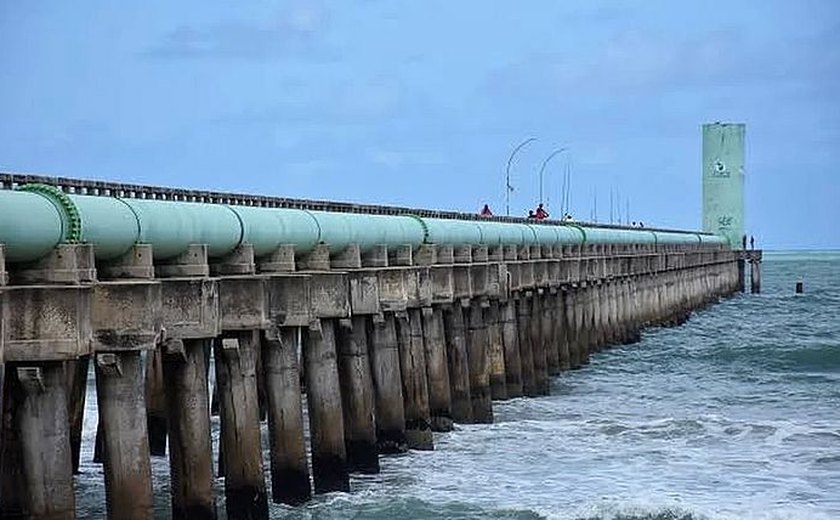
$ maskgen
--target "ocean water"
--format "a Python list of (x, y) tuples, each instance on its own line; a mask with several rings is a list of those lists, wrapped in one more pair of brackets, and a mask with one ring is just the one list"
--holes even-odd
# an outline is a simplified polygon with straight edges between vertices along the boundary
[[(553, 379), (551, 396), (494, 403), (496, 424), (458, 426), (454, 432), (435, 435), (436, 451), (384, 457), (380, 475), (352, 477), (352, 493), (322, 495), (299, 509), (272, 505), (272, 518), (315, 519), (373, 518), (388, 519), (445, 518), (629, 520), (770, 519), (840, 519), (840, 253), (766, 253), (763, 268), (763, 295), (741, 295), (697, 312), (683, 327), (647, 330), (639, 344), (618, 347), (593, 356), (591, 365)], [(80, 518), (102, 518), (105, 510), (101, 466), (90, 463), (96, 419), (94, 394), (89, 394), (81, 474), (76, 481)], [(168, 517), (168, 471), (165, 458), (152, 460), (158, 517)], [(793, 294), (796, 280), (805, 282), (805, 295)]]

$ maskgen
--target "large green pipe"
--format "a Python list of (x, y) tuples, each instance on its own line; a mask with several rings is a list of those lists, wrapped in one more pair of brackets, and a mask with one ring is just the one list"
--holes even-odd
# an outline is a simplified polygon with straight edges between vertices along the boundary
[(723, 238), (704, 234), (601, 228), (575, 225), (528, 224), (473, 220), (461, 220), (379, 215), (177, 202), (145, 199), (124, 199), (65, 194), (50, 186), (34, 185), (23, 188), (30, 191), (0, 191), (0, 241), (6, 244), (7, 257), (10, 262), (30, 261), (43, 257), (59, 243), (80, 241), (93, 244), (97, 259), (114, 259), (126, 253), (135, 242), (152, 244), (155, 258), (162, 259), (173, 257), (185, 251), (190, 244), (207, 244), (209, 257), (219, 257), (229, 253), (242, 243), (253, 244), (256, 257), (268, 254), (284, 244), (294, 245), (297, 253), (306, 253), (319, 243), (327, 244), (334, 255), (355, 243), (364, 252), (378, 245), (410, 245), (416, 248), (425, 243), (456, 245), (565, 245), (588, 243), (724, 244)]
[(424, 240), (424, 229), (422, 223), (412, 216), (393, 216), (317, 211), (311, 211), (310, 214), (318, 224), (319, 232), (319, 241), (329, 246), (331, 253), (336, 253), (345, 249), (352, 244), (358, 244), (361, 252), (365, 252), (378, 245), (396, 246), (409, 244), (417, 248)]

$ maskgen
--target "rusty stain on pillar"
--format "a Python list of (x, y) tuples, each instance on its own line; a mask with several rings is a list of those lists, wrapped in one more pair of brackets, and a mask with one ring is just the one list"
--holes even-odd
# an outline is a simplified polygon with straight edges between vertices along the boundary
[(260, 334), (256, 331), (231, 331), (214, 341), (214, 356), (220, 404), (220, 446), (224, 463), (226, 509), (228, 518), (244, 518), (251, 519), (268, 517), (268, 504), (262, 465), (259, 416), (256, 375), (256, 360)]
[(432, 430), (442, 432), (451, 431), (453, 427), (453, 421), (451, 411), (450, 383), (446, 352), (443, 316), (443, 312), (440, 307), (436, 306), (432, 308), (424, 308), (422, 313), (423, 318), (424, 343), (426, 367), (428, 382), (430, 417)]
[(491, 300), (486, 313), (487, 318), (487, 322), (489, 354), (489, 364), (490, 370), (489, 379), (492, 399), (497, 400), (503, 400), (508, 398), (505, 368), (505, 351), (503, 335), (503, 324), (501, 316), (500, 304), (498, 300)]
[(168, 432), (170, 443), (170, 486), (172, 519), (177, 520), (197, 519), (202, 520), (212, 520), (216, 518), (213, 478), (208, 386), (208, 358), (210, 347), (208, 339), (189, 339), (179, 340), (171, 339), (164, 342), (162, 365), (166, 390), (167, 407), (171, 412), (168, 419)]
[(517, 326), (516, 307), (516, 303), (512, 298), (500, 304), (500, 310), (502, 325), (502, 334), (504, 353), (504, 363), (506, 390), (506, 395), (509, 399), (523, 396), (523, 389), (519, 348), (519, 335)]
[(376, 433), (373, 390), (368, 355), (367, 318), (363, 315), (357, 315), (350, 319), (340, 319), (337, 331), (337, 342), (339, 377), (341, 388), (348, 471), (366, 473), (378, 473), (380, 468), (376, 443)]
[(402, 453), (408, 450), (405, 434), (405, 424), (404, 401), (402, 391), (402, 383), (397, 336), (393, 314), (388, 313), (382, 316), (374, 318), (370, 334), (370, 361), (375, 402), (377, 437), (377, 446), (380, 453)]
[(310, 427), (310, 435), (312, 455), (312, 465), (315, 493), (324, 493), (336, 491), (349, 491), (349, 475), (347, 464), (340, 385), (338, 373), (335, 337), (335, 320), (331, 319), (315, 320), (306, 331), (303, 350), (304, 354), (305, 378)]
[(472, 404), (470, 392), (470, 383), (469, 364), (467, 352), (467, 332), (464, 317), (464, 312), (460, 304), (456, 303), (444, 311), (444, 319), (448, 365), (450, 380), (452, 415), (455, 422), (468, 424), (473, 422)]
[(266, 400), (268, 420), (272, 498), (274, 502), (296, 505), (306, 502), (311, 498), (310, 476), (305, 444), (297, 342), (298, 329), (289, 327), (266, 331), (262, 345), (262, 356), (266, 387)]
[(423, 340), (422, 317), (420, 309), (409, 309), (408, 313), (397, 315), (398, 336), (406, 425), (406, 437), (409, 448), (421, 450), (433, 450), (433, 439), (430, 422), (430, 416)]

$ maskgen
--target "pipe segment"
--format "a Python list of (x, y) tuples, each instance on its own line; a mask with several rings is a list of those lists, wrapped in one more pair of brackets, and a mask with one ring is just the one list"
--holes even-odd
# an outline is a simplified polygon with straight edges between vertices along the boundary
[(311, 212), (304, 210), (280, 208), (274, 209), (243, 206), (230, 206), (231, 210), (237, 214), (243, 225), (243, 241), (252, 244), (254, 248), (254, 253), (257, 257), (269, 254), (284, 244), (293, 244), (297, 252), (306, 253), (312, 250), (320, 241), (320, 228), (318, 222)]
[(669, 245), (692, 244), (696, 244), (701, 243), (699, 236), (695, 233), (681, 233), (673, 232), (653, 231), (652, 233), (656, 236), (656, 245)]

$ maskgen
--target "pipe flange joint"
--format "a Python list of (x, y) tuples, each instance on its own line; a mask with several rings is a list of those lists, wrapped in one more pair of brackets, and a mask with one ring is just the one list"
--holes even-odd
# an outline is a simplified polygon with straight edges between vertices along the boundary
[(429, 243), (429, 230), (427, 225), (423, 218), (415, 214), (408, 213), (401, 215), (403, 216), (415, 219), (420, 225), (423, 231), (423, 243)]
[(31, 183), (20, 187), (19, 190), (39, 194), (46, 198), (55, 205), (61, 215), (62, 222), (64, 226), (64, 241), (68, 243), (77, 243), (81, 241), (81, 237), (82, 225), (81, 216), (76, 206), (66, 193), (54, 186), (40, 183)]

